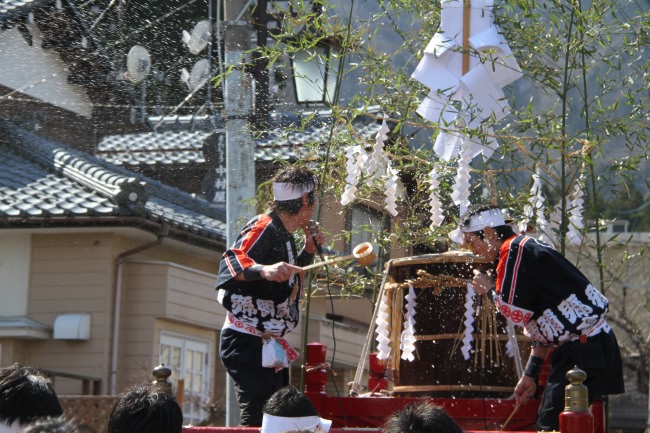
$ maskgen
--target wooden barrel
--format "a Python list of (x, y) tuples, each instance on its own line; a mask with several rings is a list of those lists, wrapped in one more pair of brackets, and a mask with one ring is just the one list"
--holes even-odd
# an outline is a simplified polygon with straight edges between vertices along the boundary
[[(442, 254), (436, 254), (396, 259), (387, 264), (387, 277), (384, 287), (389, 306), (392, 356), (390, 362), (394, 378), (394, 392), (396, 396), (425, 396), (443, 398), (503, 398), (511, 395), (519, 377), (515, 359), (507, 354), (506, 346), (508, 342), (507, 323), (487, 297), (475, 295), (473, 303), (474, 321), (469, 359), (465, 359), (461, 350), (465, 333), (465, 322), (467, 285), (473, 275), (473, 269), (483, 270), (487, 268), (486, 262), (465, 252), (450, 252)], [(409, 281), (413, 286), (416, 297), (414, 320), (415, 352), (413, 361), (401, 360), (400, 337), (404, 327)], [(530, 351), (530, 341), (518, 331), (516, 339), (521, 357), (519, 368), (525, 363)]]

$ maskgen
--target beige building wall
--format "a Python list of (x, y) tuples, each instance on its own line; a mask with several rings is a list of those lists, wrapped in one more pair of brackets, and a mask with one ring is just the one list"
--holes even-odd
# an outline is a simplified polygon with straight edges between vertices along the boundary
[(216, 302), (216, 293), (213, 287), (216, 275), (200, 271), (169, 262), (132, 260), (125, 265), (124, 287), (124, 301), (121, 328), (118, 387), (120, 389), (142, 381), (143, 377), (150, 377), (151, 368), (158, 364), (160, 337), (162, 331), (169, 332), (186, 337), (210, 341), (210, 371), (214, 371), (217, 346), (218, 332), (225, 317), (224, 309)]
[[(108, 371), (108, 343), (110, 336), (111, 288), (113, 280), (112, 261), (111, 253), (113, 240), (111, 234), (97, 233), (76, 234), (66, 233), (62, 234), (33, 235), (32, 240), (31, 267), (31, 279), (29, 297), (29, 316), (34, 320), (53, 327), (56, 316), (66, 313), (88, 313), (91, 317), (90, 339), (86, 341), (45, 340), (26, 343), (26, 364), (47, 369), (105, 379)], [(64, 394), (79, 392), (80, 382), (57, 381), (57, 391)]]
[(28, 294), (30, 265), (31, 237), (29, 233), (23, 232), (9, 232), (0, 232), (0, 300), (0, 317), (5, 316), (23, 316), (27, 314)]
[[(102, 381), (101, 393), (109, 393), (116, 263), (117, 255), (155, 240), (154, 236), (146, 234), (133, 238), (106, 231), (94, 233), (33, 234), (32, 238), (28, 300), (28, 316), (32, 319), (52, 327), (58, 315), (69, 313), (85, 313), (91, 316), (90, 340), (38, 340), (0, 342), (3, 348), (0, 354), (2, 363), (17, 362), (53, 371), (97, 378)], [(180, 243), (164, 240), (161, 245), (126, 258), (123, 268), (122, 317), (118, 368), (124, 366), (127, 370), (118, 374), (118, 390), (132, 384), (136, 378), (150, 374), (158, 355), (155, 319), (168, 319), (206, 328), (213, 334), (219, 320), (213, 316), (217, 306), (213, 289), (214, 275), (221, 252), (205, 251), (204, 256), (200, 249), (179, 248)], [(62, 394), (81, 394), (81, 381), (57, 378), (56, 383), (57, 391)], [(150, 266), (131, 264), (129, 260), (161, 260), (170, 261)], [(130, 354), (128, 358), (122, 359), (123, 354)]]

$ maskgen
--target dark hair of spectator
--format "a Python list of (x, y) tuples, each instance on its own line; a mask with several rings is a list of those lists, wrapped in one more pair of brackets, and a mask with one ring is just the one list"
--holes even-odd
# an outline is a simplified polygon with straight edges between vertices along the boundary
[[(461, 225), (465, 227), (469, 225), (472, 216), (484, 211), (495, 209), (502, 209), (498, 206), (492, 205), (476, 205), (469, 210), (463, 217)], [(506, 224), (506, 225), (497, 226), (492, 228), (496, 233), (497, 239), (502, 241), (516, 234), (513, 229), (510, 225)], [(473, 232), (479, 239), (484, 240), (484, 230), (478, 230), (480, 231)]]
[(440, 407), (426, 400), (409, 404), (392, 414), (386, 421), (382, 429), (382, 433), (462, 433), (462, 431), (453, 419)]
[(113, 408), (108, 421), (107, 433), (178, 433), (182, 432), (183, 417), (182, 410), (172, 396), (147, 386), (134, 387), (121, 395)]
[(30, 367), (24, 367), (16, 364), (0, 369), (0, 422), (10, 425), (17, 421), (19, 425), (23, 426), (38, 418), (48, 417), (57, 417), (62, 415), (63, 411), (51, 381), (38, 370)]
[(293, 418), (298, 417), (315, 416), (319, 415), (317, 411), (309, 399), (301, 392), (293, 386), (287, 386), (280, 389), (273, 394), (266, 403), (263, 410), (265, 414), (282, 417), (289, 417)]
[(49, 417), (47, 418), (42, 418), (32, 422), (26, 426), (21, 431), (21, 433), (94, 433), (92, 429), (87, 426), (83, 426), (71, 421), (68, 421), (62, 417), (53, 418)]
[[(309, 170), (298, 168), (288, 168), (277, 174), (272, 180), (272, 182), (289, 183), (293, 184), (302, 189), (306, 187), (312, 189), (307, 195), (308, 206), (315, 204), (317, 180), (313, 173)], [(302, 206), (302, 197), (296, 199), (283, 201), (278, 201), (274, 200), (269, 203), (269, 207), (274, 211), (282, 213), (287, 213), (291, 215), (297, 214)]]

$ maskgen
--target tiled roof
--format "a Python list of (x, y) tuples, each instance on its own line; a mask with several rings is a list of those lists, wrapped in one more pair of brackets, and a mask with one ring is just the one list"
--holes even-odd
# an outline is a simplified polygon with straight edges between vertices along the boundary
[(154, 132), (111, 135), (102, 139), (97, 148), (96, 156), (114, 164), (128, 166), (142, 166), (197, 163), (204, 163), (205, 159), (202, 150), (203, 142), (211, 133), (204, 131), (187, 131), (183, 132), (172, 131)]
[[(205, 164), (205, 157), (202, 151), (204, 140), (215, 129), (201, 117), (191, 124), (185, 118), (168, 121), (167, 126), (153, 132), (115, 135), (104, 137), (99, 143), (96, 153), (98, 157), (115, 164), (132, 167), (179, 164)], [(299, 159), (314, 159), (316, 150), (314, 146), (305, 146), (309, 144), (321, 144), (327, 142), (331, 126), (330, 120), (326, 119), (307, 126), (304, 130), (283, 126), (274, 127), (265, 138), (257, 140), (255, 156), (257, 161), (269, 162), (278, 161), (293, 162)], [(362, 138), (368, 140), (374, 138), (380, 126), (376, 121), (367, 120), (355, 122), (355, 132)]]
[(170, 228), (170, 233), (181, 238), (191, 236), (219, 242), (224, 242), (226, 230), (224, 210), (211, 207), (209, 202), (88, 155), (51, 141), (10, 124), (3, 124), (5, 140), (0, 143), (0, 224), (18, 226), (37, 221), (64, 225), (88, 216), (99, 224), (129, 225), (126, 221), (141, 225), (145, 222), (165, 224)]
[(147, 132), (132, 134), (123, 134), (111, 135), (103, 138), (97, 147), (96, 156), (116, 165), (135, 166), (178, 164), (201, 164), (205, 162), (202, 149), (203, 143), (210, 133), (205, 131), (167, 131), (163, 132)]

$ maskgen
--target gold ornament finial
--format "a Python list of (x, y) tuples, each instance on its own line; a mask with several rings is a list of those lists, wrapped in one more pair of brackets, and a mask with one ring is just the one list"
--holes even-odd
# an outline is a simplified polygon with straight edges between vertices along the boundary
[(564, 412), (585, 412), (589, 411), (588, 390), (586, 386), (582, 384), (587, 377), (586, 372), (578, 368), (578, 366), (574, 366), (574, 368), (566, 373), (566, 378), (569, 380), (570, 384), (565, 387), (565, 403)]

